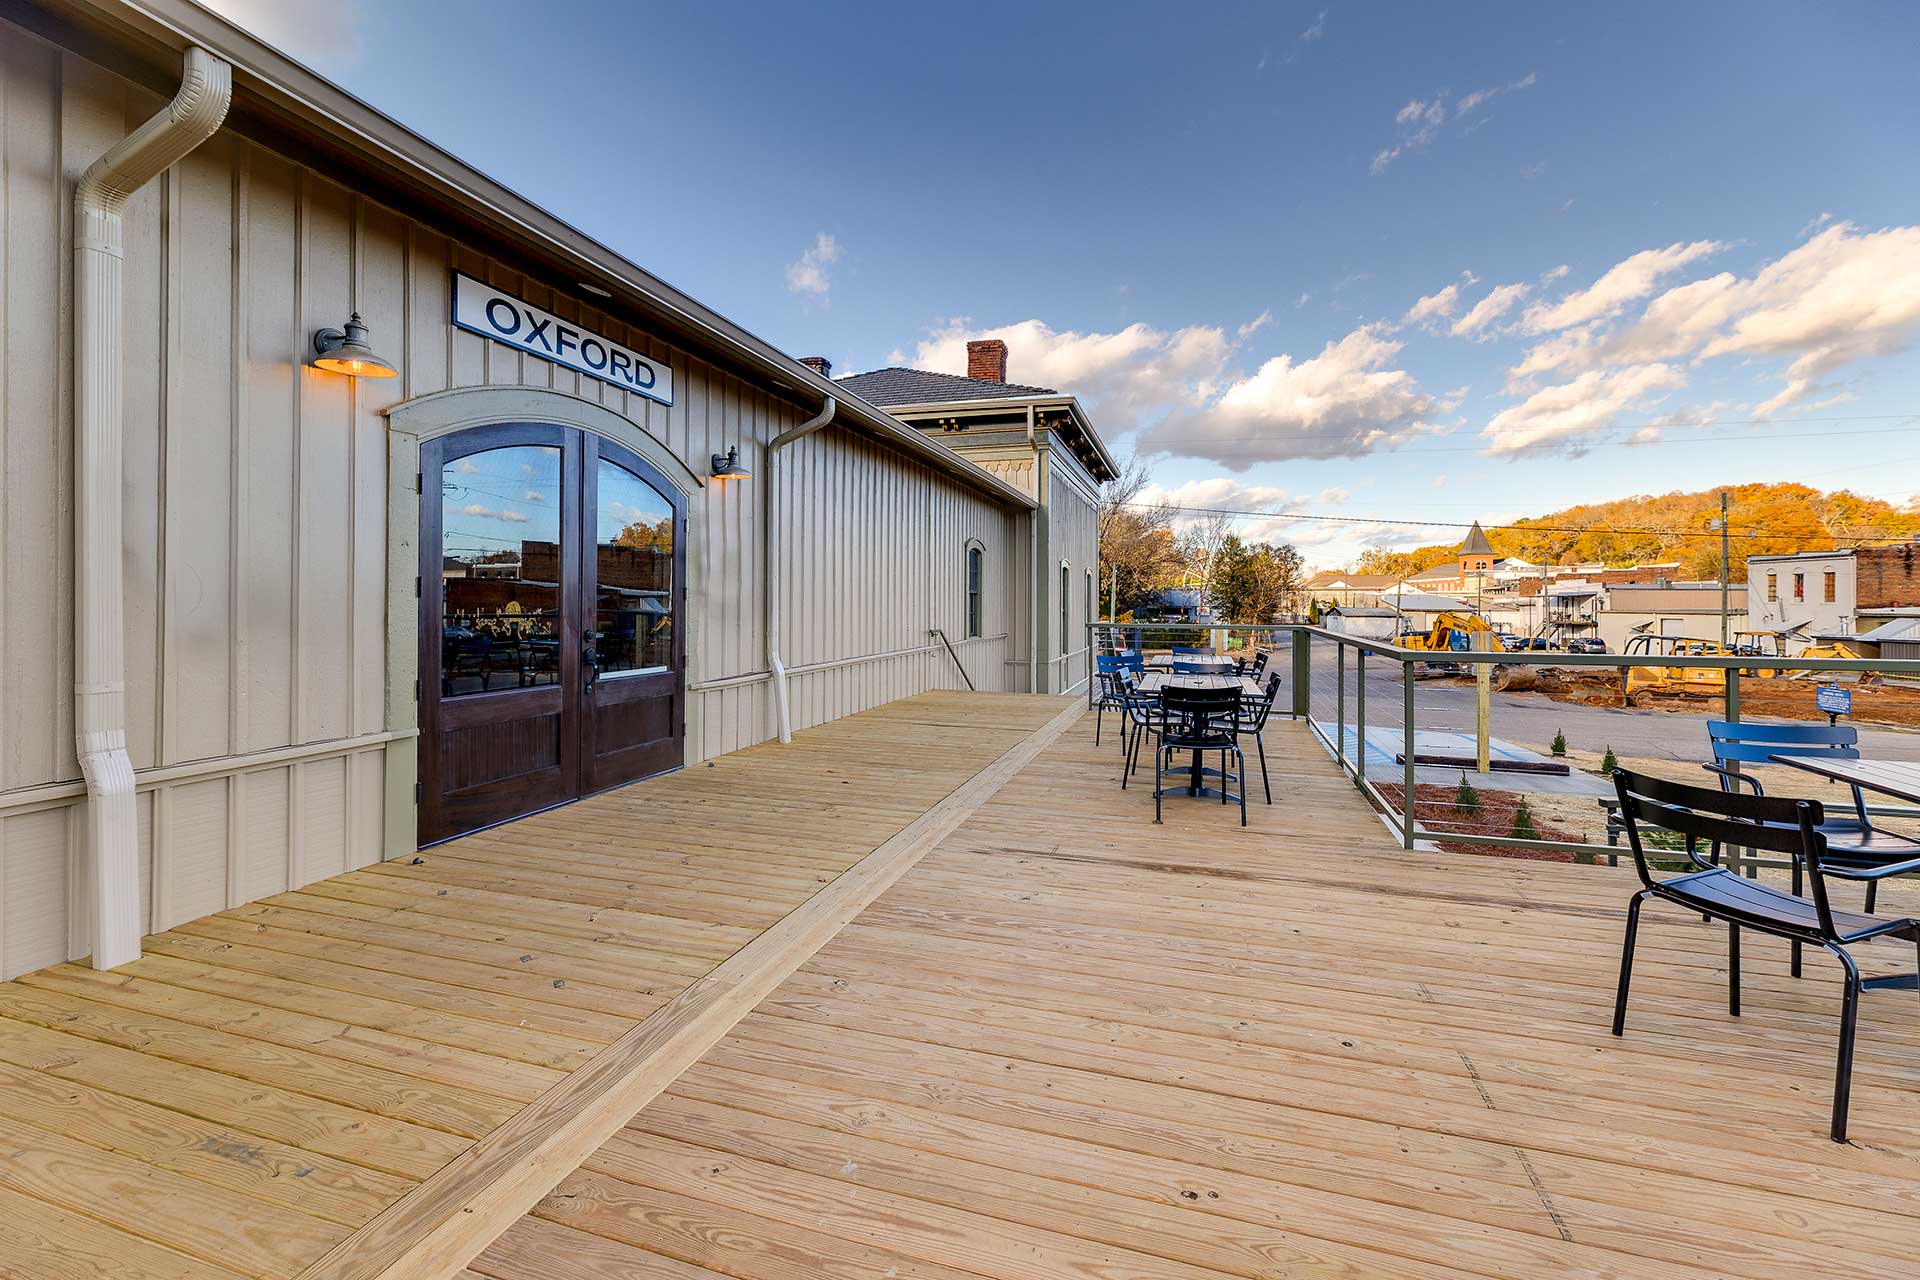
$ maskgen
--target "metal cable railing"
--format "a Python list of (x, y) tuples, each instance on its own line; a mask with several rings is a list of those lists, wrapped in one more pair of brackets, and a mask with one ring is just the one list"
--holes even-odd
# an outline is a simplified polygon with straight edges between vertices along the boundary
[[(1295, 621), (1267, 626), (1161, 623), (1138, 627), (1097, 622), (1088, 628), (1094, 653), (1111, 653), (1121, 648), (1171, 648), (1176, 642), (1223, 652), (1266, 650), (1283, 679), (1282, 708), (1304, 723), (1350, 781), (1365, 796), (1404, 849), (1453, 844), (1537, 854), (1573, 855), (1577, 860), (1615, 859), (1623, 849), (1600, 840), (1532, 837), (1466, 828), (1499, 807), (1445, 801), (1419, 775), (1429, 765), (1423, 743), (1491, 734), (1470, 708), (1422, 704), (1419, 691), (1430, 669), (1442, 663), (1477, 681), (1480, 668), (1535, 668), (1579, 673), (1616, 672), (1624, 702), (1632, 669), (1654, 673), (1715, 672), (1697, 696), (1718, 719), (1740, 722), (1743, 682), (1772, 672), (1920, 680), (1920, 660), (1598, 654), (1491, 650), (1419, 650)], [(1709, 752), (1700, 720), (1675, 718), (1672, 763), (1700, 762)], [(1617, 834), (1605, 796), (1590, 794), (1592, 821), (1604, 823), (1608, 836)], [(1743, 871), (1790, 865), (1733, 851), (1733, 866)], [(1908, 819), (1920, 817), (1920, 809), (1893, 805), (1867, 805), (1872, 815)], [(1481, 788), (1493, 790), (1473, 761), (1460, 769), (1463, 781), (1471, 771)], [(1588, 712), (1625, 711), (1584, 702), (1565, 705)], [(1541, 713), (1559, 705), (1542, 696)], [(1697, 748), (1680, 736), (1699, 734)]]

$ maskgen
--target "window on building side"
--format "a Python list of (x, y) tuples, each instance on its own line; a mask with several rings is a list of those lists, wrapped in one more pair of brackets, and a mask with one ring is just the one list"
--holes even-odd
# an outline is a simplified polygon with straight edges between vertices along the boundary
[(983, 550), (979, 545), (968, 547), (966, 558), (966, 632), (967, 638), (979, 638), (983, 633), (982, 606)]
[(1823, 596), (1825, 602), (1835, 602), (1837, 590), (1837, 575), (1835, 571), (1828, 571), (1824, 573)]
[(1805, 596), (1804, 583), (1805, 573), (1794, 573), (1793, 578), (1793, 598), (1797, 601), (1804, 600)]
[(1778, 601), (1778, 587), (1777, 574), (1770, 572), (1767, 576), (1767, 600), (1772, 601)]
[(1064, 654), (1069, 651), (1070, 641), (1069, 593), (1070, 587), (1070, 569), (1068, 565), (1062, 564), (1060, 568), (1060, 602), (1059, 609), (1060, 619), (1061, 653)]

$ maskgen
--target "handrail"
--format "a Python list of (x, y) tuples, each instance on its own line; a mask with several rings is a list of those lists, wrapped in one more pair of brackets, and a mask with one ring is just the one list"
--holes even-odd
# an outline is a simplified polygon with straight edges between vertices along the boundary
[(939, 637), (966, 683), (969, 691), (975, 691), (975, 687), (948, 638), (941, 628), (929, 628), (929, 634)]
[[(1620, 849), (1607, 844), (1445, 831), (1424, 826), (1412, 810), (1416, 797), (1415, 765), (1416, 717), (1413, 674), (1418, 665), (1443, 663), (1458, 667), (1511, 666), (1612, 669), (1625, 674), (1630, 668), (1727, 671), (1725, 718), (1739, 721), (1741, 674), (1757, 672), (1871, 673), (1920, 679), (1920, 659), (1843, 659), (1746, 656), (1676, 656), (1488, 650), (1416, 650), (1303, 622), (1244, 624), (1166, 622), (1112, 623), (1088, 623), (1089, 640), (1097, 653), (1103, 641), (1133, 630), (1168, 634), (1246, 634), (1289, 637), (1294, 718), (1301, 719), (1345, 775), (1366, 798), (1403, 848), (1414, 849), (1418, 840), (1434, 845), (1461, 843), (1615, 858)], [(1403, 790), (1397, 806), (1367, 777), (1365, 663), (1370, 658), (1399, 662), (1402, 687), (1400, 776), (1394, 780)], [(1334, 723), (1329, 725), (1311, 714), (1314, 641), (1331, 642), (1336, 648), (1339, 685), (1334, 697)], [(1730, 864), (1737, 870), (1788, 866), (1786, 862), (1730, 851)], [(1349, 725), (1345, 654), (1355, 650), (1355, 718)], [(1920, 817), (1920, 809), (1874, 805), (1870, 811), (1879, 816)]]

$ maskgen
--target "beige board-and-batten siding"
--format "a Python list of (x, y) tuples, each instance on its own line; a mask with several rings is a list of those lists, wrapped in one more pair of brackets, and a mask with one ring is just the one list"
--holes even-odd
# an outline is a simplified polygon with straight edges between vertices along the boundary
[(1044, 625), (1056, 633), (1060, 631), (1060, 566), (1067, 566), (1067, 631), (1043, 651), (1051, 654), (1053, 669), (1051, 691), (1072, 692), (1083, 689), (1090, 672), (1087, 623), (1097, 620), (1097, 608), (1089, 614), (1085, 574), (1097, 570), (1098, 524), (1098, 488), (1068, 449), (1056, 447), (1048, 450), (1048, 465), (1051, 571), (1048, 578), (1048, 595), (1043, 615)]
[[(704, 475), (708, 456), (737, 443), (752, 466), (768, 441), (811, 411), (543, 285), (228, 129), (136, 195), (127, 211), (125, 537), (128, 738), (139, 781), (143, 920), (154, 930), (375, 861), (410, 824), (387, 759), (412, 760), (411, 692), (387, 687), (414, 655), (391, 655), (389, 408), (450, 388), (529, 387), (593, 402)], [(84, 806), (72, 728), (71, 193), (84, 167), (158, 108), (161, 99), (20, 29), (0, 22), (0, 179), (5, 212), (0, 335), (0, 843), (0, 978), (87, 953), (80, 832)], [(978, 688), (1003, 688), (1013, 584), (1006, 551), (1025, 517), (864, 437), (833, 428), (793, 445), (786, 458), (786, 651), (796, 728), (928, 688), (964, 684), (929, 627), (946, 628)], [(775, 733), (766, 663), (760, 490), (756, 481), (704, 487), (690, 549), (688, 759), (719, 755)], [(677, 402), (667, 407), (451, 326), (451, 278), (456, 268), (673, 367)], [(401, 377), (357, 382), (307, 367), (311, 334), (358, 309)], [(964, 546), (971, 537), (987, 548), (990, 586), (984, 637), (965, 640)]]

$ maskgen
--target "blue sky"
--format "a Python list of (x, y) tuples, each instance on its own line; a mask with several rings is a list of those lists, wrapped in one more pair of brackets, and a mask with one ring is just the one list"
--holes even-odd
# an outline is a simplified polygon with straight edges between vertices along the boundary
[[(968, 336), (1005, 336), (1013, 377), (1080, 393), (1115, 451), (1151, 453), (1157, 485), (1190, 506), (1439, 521), (1512, 518), (1577, 501), (1758, 480), (1797, 480), (1911, 501), (1920, 487), (1920, 169), (1912, 162), (1920, 126), (1920, 5), (1314, 5), (885, 7), (359, 0), (348, 25), (308, 21), (296, 0), (219, 0), (216, 5), (400, 120), (795, 355), (827, 354), (842, 374), (900, 361), (957, 370)], [(1294, 539), (1316, 566), (1340, 565), (1364, 545), (1448, 538), (1449, 530), (1275, 519), (1244, 521), (1244, 534)]]

